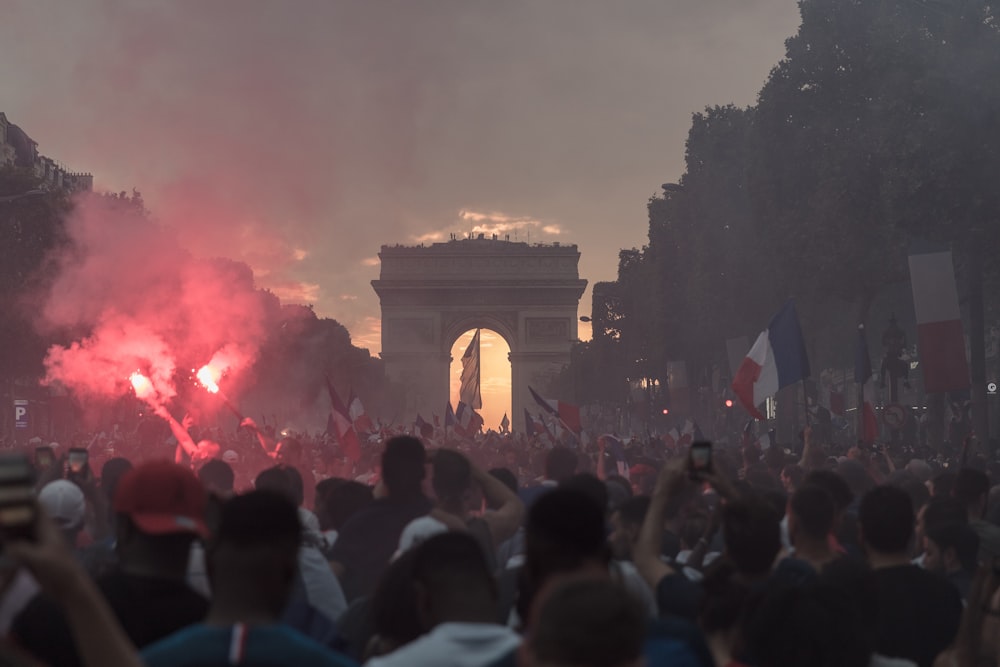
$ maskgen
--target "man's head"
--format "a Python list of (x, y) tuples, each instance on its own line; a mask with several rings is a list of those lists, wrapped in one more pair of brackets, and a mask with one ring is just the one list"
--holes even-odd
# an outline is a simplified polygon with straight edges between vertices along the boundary
[(558, 488), (541, 496), (530, 508), (526, 524), (525, 543), (525, 563), (522, 573), (522, 587), (518, 602), (518, 610), (524, 620), (530, 613), (532, 598), (551, 577), (560, 574), (603, 570), (606, 574), (609, 553), (605, 536), (604, 510), (587, 494), (575, 489)]
[(615, 558), (622, 560), (630, 560), (641, 529), (642, 524), (650, 504), (650, 498), (646, 496), (636, 496), (625, 501), (612, 513), (610, 519), (611, 533), (608, 538)]
[(970, 520), (981, 519), (985, 516), (990, 488), (989, 478), (984, 472), (968, 468), (963, 468), (957, 474), (952, 494), (966, 509)]
[(924, 541), (925, 553), (924, 566), (928, 571), (946, 574), (962, 571), (972, 573), (976, 571), (980, 537), (968, 524), (960, 522), (937, 522), (928, 526)]
[(151, 461), (140, 465), (124, 475), (118, 485), (114, 502), (114, 510), (117, 516), (117, 549), (123, 568), (158, 572), (164, 575), (182, 575), (186, 568), (191, 542), (196, 538), (206, 538), (208, 534), (205, 518), (207, 495), (201, 483), (189, 469), (169, 461)]
[(256, 490), (228, 501), (222, 507), (217, 533), (207, 549), (208, 567), (215, 602), (244, 610), (249, 614), (265, 613), (276, 618), (281, 614), (295, 581), (301, 529), (297, 508), (285, 495), (269, 490)]
[(765, 576), (770, 570), (781, 547), (780, 517), (771, 505), (759, 497), (750, 496), (741, 500), (729, 503), (723, 508), (722, 525), (726, 556), (731, 560), (739, 573), (745, 577), (754, 578)]
[(233, 470), (225, 461), (218, 459), (212, 459), (204, 464), (198, 471), (198, 477), (208, 492), (223, 496), (227, 496), (233, 492), (235, 478)]
[(571, 477), (576, 471), (578, 464), (578, 456), (571, 450), (562, 446), (556, 446), (549, 451), (545, 460), (545, 476), (547, 479), (561, 483)]
[(391, 497), (411, 497), (421, 495), (421, 485), (426, 475), (425, 466), (426, 453), (422, 443), (419, 439), (409, 436), (397, 436), (388, 440), (382, 456), (381, 464), (383, 480)]
[(84, 495), (80, 488), (73, 482), (66, 480), (55, 480), (45, 485), (38, 494), (38, 502), (58, 526), (65, 537), (70, 547), (74, 547), (78, 533), (83, 529), (86, 512), (86, 503)]
[(197, 465), (201, 465), (220, 456), (221, 450), (220, 445), (215, 441), (207, 439), (202, 439), (196, 443), (196, 451), (192, 458), (192, 462)]
[(940, 524), (957, 523), (968, 524), (968, 519), (966, 509), (958, 500), (950, 497), (935, 497), (922, 505), (916, 515), (915, 530), (915, 547), (918, 552), (925, 548), (925, 540), (927, 533), (927, 527)]
[(540, 599), (530, 637), (524, 644), (521, 654), (527, 664), (533, 667), (631, 667), (643, 664), (642, 649), (645, 633), (645, 615), (639, 603), (617, 583), (604, 579), (583, 578), (568, 580), (557, 585)]
[(297, 506), (301, 504), (303, 498), (301, 485), (296, 486), (295, 479), (291, 473), (293, 469), (280, 464), (261, 471), (255, 479), (254, 484), (254, 489), (272, 491), (284, 496)]
[(862, 544), (869, 555), (905, 556), (906, 552), (914, 533), (914, 513), (910, 499), (906, 492), (894, 486), (879, 486), (865, 494), (860, 503), (858, 514), (860, 538)]
[(833, 499), (824, 488), (814, 484), (802, 485), (792, 496), (789, 505), (789, 531), (793, 544), (800, 539), (808, 540), (816, 542), (825, 541), (833, 527), (836, 509)]
[(806, 475), (805, 470), (800, 466), (796, 464), (788, 464), (783, 467), (780, 474), (780, 479), (783, 487), (787, 493), (791, 494), (802, 484)]
[(472, 485), (471, 464), (465, 456), (453, 450), (441, 449), (434, 453), (432, 468), (432, 488), (439, 502), (443, 507), (464, 512), (470, 499)]
[(484, 556), (483, 549), (475, 539), (466, 533), (445, 532), (430, 537), (416, 547), (412, 565), (412, 576), (415, 587), (420, 620), (426, 632), (443, 622), (494, 622), (496, 618), (496, 590), (495, 583)]

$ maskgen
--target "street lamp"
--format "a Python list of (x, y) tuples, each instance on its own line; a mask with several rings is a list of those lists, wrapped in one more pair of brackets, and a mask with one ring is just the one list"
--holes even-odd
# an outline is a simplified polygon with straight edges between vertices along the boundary
[(10, 203), (24, 199), (47, 195), (46, 191), (39, 189), (33, 189), (22, 193), (14, 195), (0, 196), (0, 204), (5, 203)]

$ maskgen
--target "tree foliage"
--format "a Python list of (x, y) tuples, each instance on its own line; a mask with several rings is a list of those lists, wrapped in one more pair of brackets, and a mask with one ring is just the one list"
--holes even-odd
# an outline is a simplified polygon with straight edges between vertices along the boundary
[[(617, 376), (628, 376), (635, 359), (647, 359), (656, 377), (663, 377), (667, 360), (686, 359), (694, 383), (715, 363), (724, 368), (725, 339), (758, 333), (783, 300), (796, 296), (804, 327), (815, 339), (849, 338), (856, 323), (865, 321), (873, 300), (885, 288), (908, 280), (907, 252), (916, 239), (952, 245), (961, 266), (970, 248), (993, 248), (1000, 242), (1000, 61), (1000, 28), (995, 1), (877, 0), (800, 0), (801, 25), (750, 108), (712, 107), (694, 115), (687, 142), (686, 170), (679, 184), (649, 201), (649, 245), (622, 253), (618, 282), (602, 290), (615, 296), (604, 313), (595, 311), (595, 346), (608, 337), (625, 352)], [(833, 346), (814, 344), (816, 367), (844, 361), (825, 356)], [(997, 275), (999, 262), (993, 253), (984, 258), (988, 277)], [(843, 303), (854, 304), (854, 321), (834, 321), (843, 314)]]

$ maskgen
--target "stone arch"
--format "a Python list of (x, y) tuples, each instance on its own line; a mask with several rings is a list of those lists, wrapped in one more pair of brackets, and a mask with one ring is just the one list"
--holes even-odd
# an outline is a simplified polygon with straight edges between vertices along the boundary
[(422, 246), (383, 246), (379, 255), (381, 263), (380, 279), (371, 282), (380, 299), (382, 315), (382, 355), (388, 377), (403, 386), (407, 403), (401, 419), (412, 420), (418, 414), (441, 414), (448, 400), (448, 378), (452, 345), (463, 332), (476, 328), (487, 328), (502, 336), (510, 348), (513, 428), (520, 429), (523, 424), (523, 408), (531, 404), (528, 385), (537, 386), (569, 363), (571, 347), (578, 337), (577, 316), (579, 300), (588, 283), (577, 274), (580, 254), (575, 246), (529, 244), (480, 237)]

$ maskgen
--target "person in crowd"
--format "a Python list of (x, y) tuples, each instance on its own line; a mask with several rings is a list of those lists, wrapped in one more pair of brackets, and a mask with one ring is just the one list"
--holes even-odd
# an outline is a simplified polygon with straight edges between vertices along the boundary
[(930, 667), (938, 654), (951, 644), (957, 632), (962, 609), (961, 599), (956, 589), (942, 577), (925, 571), (909, 562), (909, 545), (914, 533), (914, 513), (908, 495), (899, 488), (880, 485), (862, 497), (859, 509), (859, 539), (872, 569), (871, 581), (877, 593), (876, 649), (879, 654), (892, 658), (907, 658), (921, 667)]
[(644, 663), (644, 645), (646, 637), (644, 614), (640, 605), (620, 587), (605, 579), (577, 578), (564, 581), (556, 585), (540, 599), (530, 637), (524, 643), (519, 653), (521, 667), (595, 667), (604, 665), (618, 667), (641, 667)]
[(185, 415), (183, 424), (178, 422), (165, 406), (159, 406), (154, 409), (155, 414), (167, 422), (173, 435), (177, 442), (174, 460), (178, 463), (188, 463), (193, 470), (197, 469), (207, 461), (218, 457), (221, 452), (220, 444), (210, 439), (201, 439), (196, 443), (189, 431), (194, 422), (189, 416)]
[(985, 562), (990, 562), (1000, 555), (1000, 527), (987, 521), (986, 518), (990, 485), (987, 475), (982, 471), (969, 468), (962, 468), (956, 475), (952, 492), (953, 497), (965, 506), (967, 512), (969, 525), (978, 534), (980, 543), (979, 558)]
[(348, 601), (352, 601), (373, 591), (381, 574), (398, 546), (400, 535), (409, 522), (430, 512), (433, 506), (423, 493), (422, 484), (426, 474), (425, 463), (426, 455), (422, 441), (410, 436), (396, 436), (387, 441), (381, 463), (385, 496), (377, 499), (370, 505), (353, 516), (344, 525), (329, 555), (331, 566), (342, 584)]
[[(60, 529), (39, 506), (36, 517), (33, 539), (7, 539), (4, 545), (5, 556), (18, 566), (25, 568), (41, 586), (44, 596), (57, 602), (68, 629), (68, 634), (62, 637), (54, 634), (53, 641), (61, 639), (74, 643), (78, 654), (78, 663), (86, 667), (103, 667), (110, 664), (119, 667), (142, 667), (137, 651), (105, 597), (68, 548)], [(14, 667), (38, 664), (9, 641), (0, 641), (0, 663)]]
[[(206, 493), (193, 472), (180, 465), (165, 461), (154, 461), (139, 465), (120, 480), (115, 496), (117, 569), (97, 580), (97, 584), (131, 641), (140, 648), (203, 619), (209, 603), (186, 584), (186, 573), (192, 540), (209, 535), (205, 523)], [(41, 594), (15, 620), (11, 633), (20, 645), (46, 664), (71, 666), (79, 664), (77, 648), (57, 600)]]
[(546, 454), (544, 464), (544, 478), (539, 485), (528, 488), (522, 491), (521, 496), (525, 506), (529, 507), (543, 494), (553, 489), (574, 475), (579, 465), (579, 458), (574, 451), (564, 446), (555, 446)]
[(788, 494), (793, 494), (798, 487), (802, 484), (806, 475), (806, 471), (802, 467), (797, 464), (787, 464), (781, 469), (780, 478), (783, 487)]
[(791, 497), (788, 507), (788, 523), (791, 543), (794, 549), (794, 558), (805, 562), (818, 573), (828, 564), (842, 555), (831, 548), (829, 537), (834, 525), (836, 509), (833, 499), (824, 487), (814, 484), (806, 484), (799, 487)]
[[(481, 544), (491, 572), (497, 570), (496, 555), (497, 546), (514, 535), (521, 523), (524, 511), (523, 502), (498, 479), (473, 464), (463, 455), (452, 450), (442, 449), (432, 453), (432, 487), (438, 502), (438, 509), (458, 519)], [(475, 491), (480, 491), (487, 504), (497, 508), (475, 516), (473, 512), (481, 509), (481, 502), (476, 506), (477, 495)]]
[(327, 556), (338, 538), (340, 530), (352, 516), (369, 506), (375, 500), (371, 487), (352, 480), (329, 478), (316, 485), (317, 497), (315, 511), (323, 537), (323, 551)]
[(417, 616), (424, 635), (390, 653), (366, 662), (369, 667), (449, 667), (476, 667), (489, 665), (520, 645), (520, 638), (513, 630), (501, 624), (497, 614), (497, 594), (494, 580), (478, 541), (467, 533), (446, 532), (430, 538), (415, 549), (411, 564), (411, 578), (414, 589)]
[[(302, 527), (302, 541), (299, 552), (297, 585), (291, 598), (296, 607), (304, 606), (316, 610), (325, 616), (330, 627), (347, 610), (347, 603), (342, 587), (321, 550), (322, 542), (318, 522), (313, 514), (301, 507), (301, 487), (296, 483), (297, 471), (279, 464), (263, 471), (255, 479), (255, 489), (272, 491), (281, 495), (296, 505)], [(301, 615), (308, 617), (310, 613), (307, 608)], [(302, 626), (296, 623), (296, 627), (305, 630)]]
[(652, 590), (639, 573), (632, 560), (634, 548), (638, 541), (640, 530), (650, 503), (649, 496), (636, 496), (626, 501), (610, 514), (609, 523), (610, 533), (608, 539), (613, 558), (612, 564), (613, 572), (633, 595), (641, 602), (649, 615), (655, 617), (657, 613), (656, 601)]
[(947, 522), (933, 521), (927, 525), (924, 539), (925, 555), (923, 566), (927, 571), (945, 576), (955, 587), (964, 602), (967, 599), (978, 567), (979, 536), (966, 522)]
[(233, 498), (223, 506), (218, 529), (208, 548), (208, 559), (213, 598), (204, 623), (194, 624), (146, 647), (141, 654), (146, 667), (175, 667), (211, 665), (307, 665), (346, 667), (353, 664), (350, 660), (311, 640), (289, 626), (278, 622), (295, 584), (302, 530), (296, 506), (287, 496), (268, 490), (258, 490)]
[(38, 502), (60, 529), (67, 544), (75, 550), (77, 546), (80, 533), (84, 527), (86, 512), (86, 502), (82, 490), (74, 483), (68, 480), (55, 480), (45, 485), (38, 494)]

